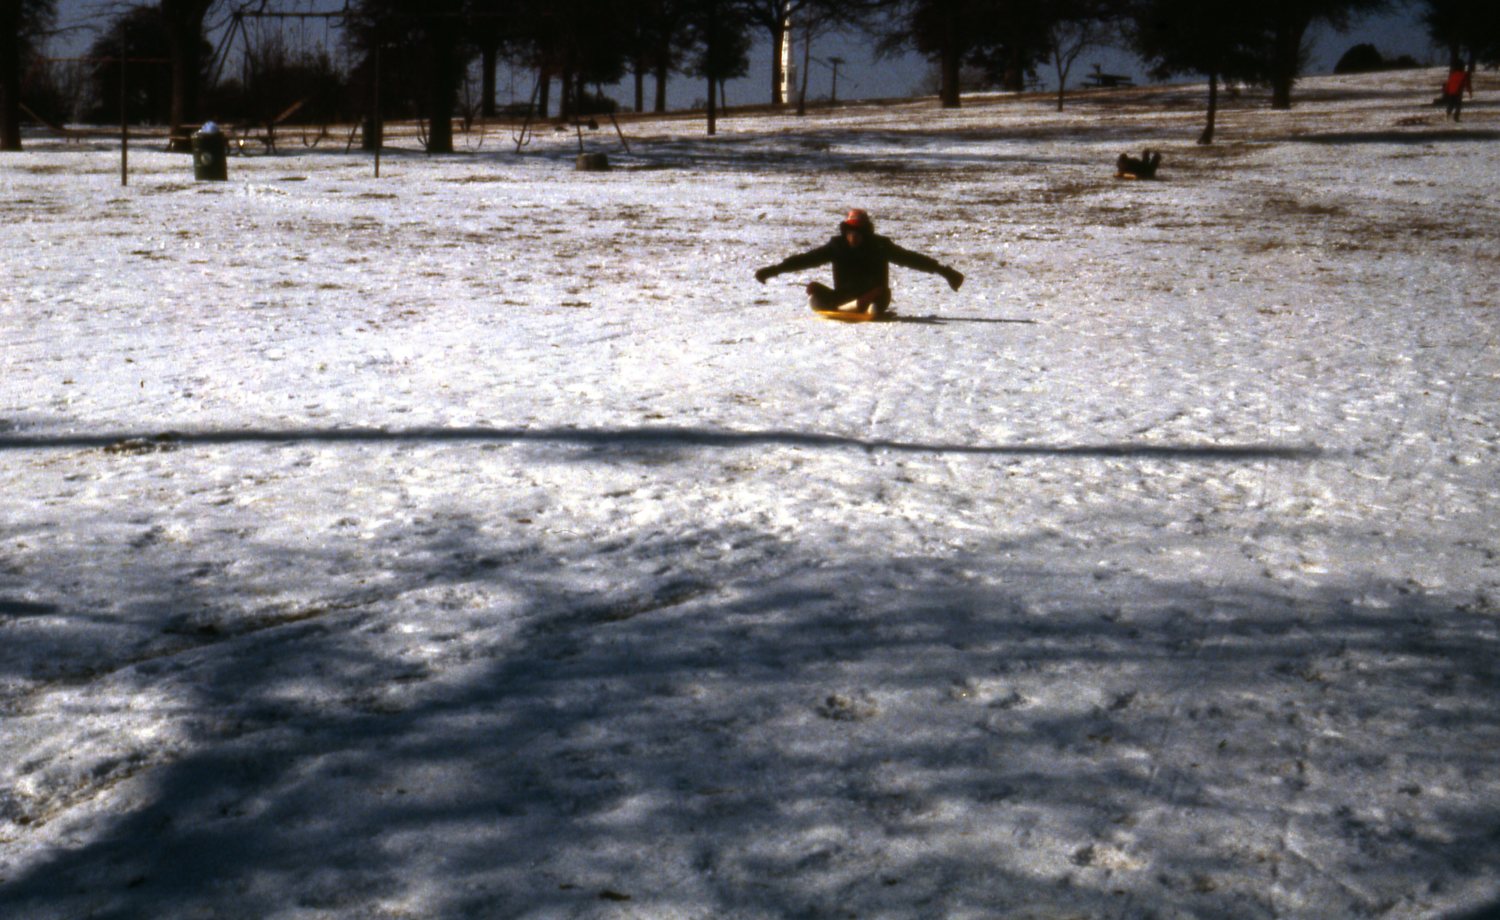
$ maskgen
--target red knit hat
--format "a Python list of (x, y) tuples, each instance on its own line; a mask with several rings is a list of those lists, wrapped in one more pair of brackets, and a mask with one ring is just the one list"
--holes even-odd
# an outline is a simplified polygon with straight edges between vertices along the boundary
[(865, 233), (872, 233), (874, 228), (873, 221), (868, 213), (863, 209), (854, 208), (850, 210), (840, 225), (841, 230), (853, 229)]

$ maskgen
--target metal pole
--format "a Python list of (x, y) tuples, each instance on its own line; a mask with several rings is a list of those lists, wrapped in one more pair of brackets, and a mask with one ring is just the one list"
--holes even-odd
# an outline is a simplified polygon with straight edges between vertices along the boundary
[(610, 117), (613, 123), (622, 146), (627, 154), (631, 152), (628, 143), (616, 117), (612, 111)]

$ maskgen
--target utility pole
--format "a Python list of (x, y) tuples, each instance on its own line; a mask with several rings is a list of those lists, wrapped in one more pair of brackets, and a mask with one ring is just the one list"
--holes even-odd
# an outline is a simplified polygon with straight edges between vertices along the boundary
[(844, 62), (843, 58), (832, 55), (829, 59), (832, 69), (831, 105), (837, 105), (837, 87), (838, 69)]

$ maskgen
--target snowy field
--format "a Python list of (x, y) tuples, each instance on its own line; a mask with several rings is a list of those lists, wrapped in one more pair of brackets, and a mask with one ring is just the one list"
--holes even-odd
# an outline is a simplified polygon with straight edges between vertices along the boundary
[[(230, 159), (228, 183), (193, 183), (189, 159), (137, 146), (122, 189), (116, 147), (45, 141), (0, 158), (0, 330), (0, 916), (20, 918), (1469, 918), (1500, 916), (1500, 439), (1500, 78), (1482, 74), (1461, 127), (1430, 105), (1440, 73), (1309, 79), (1293, 113), (1230, 99), (1215, 147), (1198, 148), (1202, 87), (1086, 97), (1059, 115), (1046, 99), (979, 98), (957, 113), (922, 104), (728, 120), (711, 140), (699, 120), (632, 121), (628, 155), (607, 129), (587, 138), (617, 169), (574, 173), (575, 137), (547, 133), (518, 154), (506, 133), (452, 158), (395, 151), (381, 165), (338, 148)], [(969, 275), (958, 294), (932, 276), (898, 272), (896, 323), (844, 326), (808, 314), (797, 274), (757, 286), (753, 269), (827, 240), (849, 206), (869, 208), (880, 231)], [(1116, 155), (1161, 148), (1165, 182), (1115, 182)]]

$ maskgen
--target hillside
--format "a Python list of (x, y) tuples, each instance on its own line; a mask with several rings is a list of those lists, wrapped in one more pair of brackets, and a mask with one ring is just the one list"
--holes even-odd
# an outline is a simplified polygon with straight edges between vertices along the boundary
[[(1307, 80), (1290, 114), (1231, 99), (1214, 147), (1200, 148), (1201, 87), (1150, 88), (1078, 98), (1061, 114), (1044, 98), (977, 97), (954, 113), (923, 103), (848, 106), (805, 119), (760, 113), (727, 119), (713, 140), (693, 121), (631, 120), (627, 154), (607, 129), (586, 138), (616, 169), (575, 173), (576, 136), (547, 131), (519, 152), (504, 134), (455, 157), (392, 150), (381, 165), (339, 149), (231, 158), (227, 183), (193, 183), (189, 159), (142, 148), (122, 189), (114, 146), (42, 141), (0, 160), (0, 323), (0, 915), (33, 918), (804, 918), (1485, 917), (1499, 911), (1499, 441), (1499, 77), (1484, 75), (1460, 126), (1432, 107), (1434, 72)], [(824, 242), (855, 205), (895, 240), (963, 270), (963, 289), (898, 269), (895, 323), (839, 325), (809, 315), (801, 288), (817, 271), (755, 284), (754, 269)], [(1162, 182), (1117, 182), (1114, 158), (1149, 146), (1163, 151)]]

